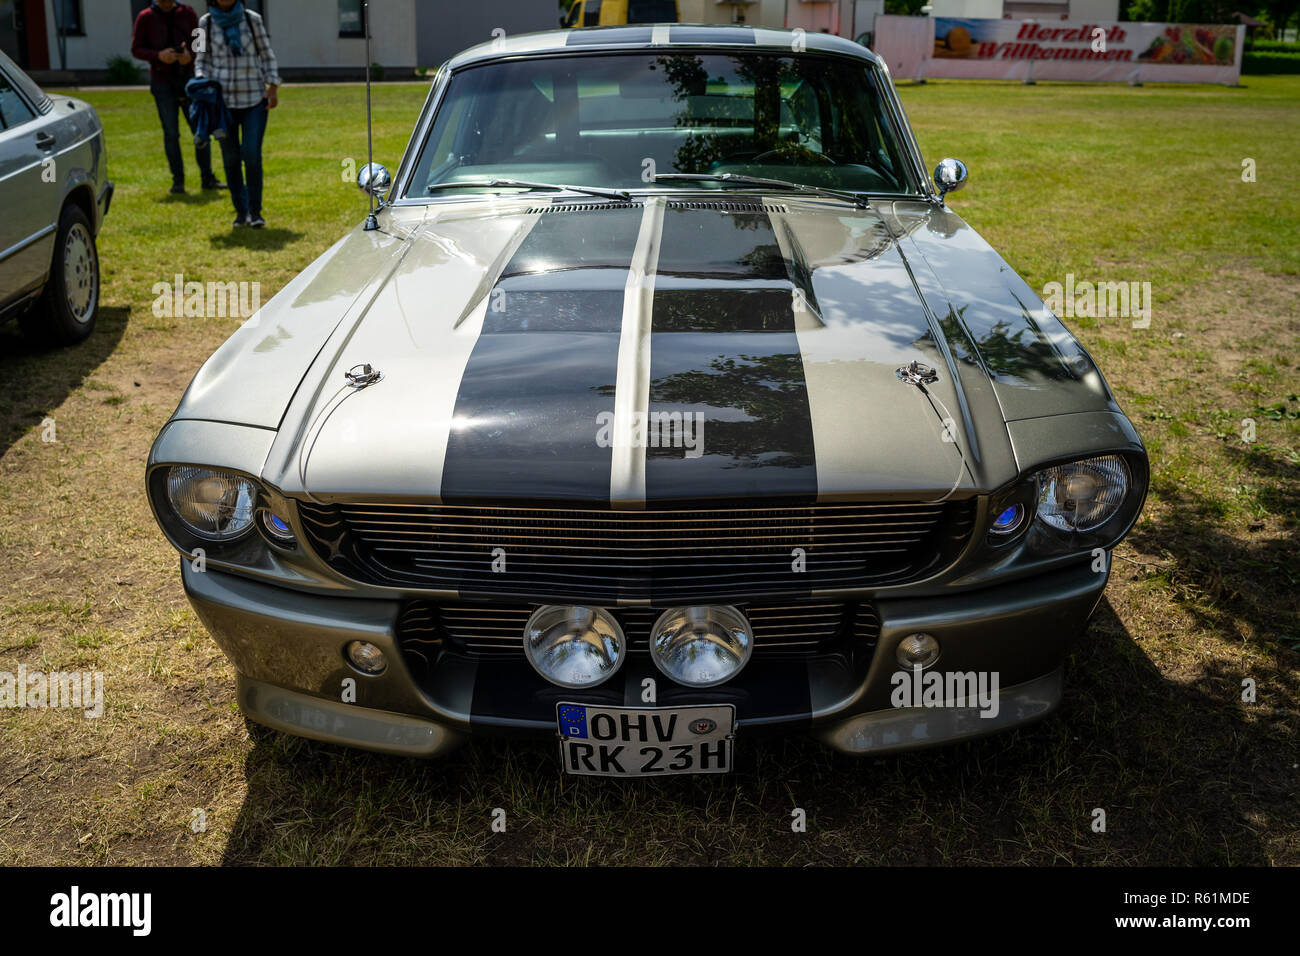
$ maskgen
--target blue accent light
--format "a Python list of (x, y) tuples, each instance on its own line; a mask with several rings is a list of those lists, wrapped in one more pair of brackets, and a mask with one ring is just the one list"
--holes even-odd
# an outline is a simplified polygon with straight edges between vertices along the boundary
[(991, 529), (994, 534), (1005, 535), (1012, 533), (1020, 526), (1023, 520), (1024, 512), (1024, 506), (1018, 503), (1007, 508), (995, 518)]
[(274, 543), (283, 547), (294, 547), (296, 543), (294, 535), (287, 521), (275, 514), (269, 510), (262, 510), (261, 519), (266, 536)]

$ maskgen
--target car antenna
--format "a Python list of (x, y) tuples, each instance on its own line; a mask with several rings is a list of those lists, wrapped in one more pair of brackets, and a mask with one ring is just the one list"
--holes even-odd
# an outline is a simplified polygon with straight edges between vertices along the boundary
[[(373, 143), (371, 93), (371, 44), (370, 21), (368, 13), (369, 0), (364, 0), (362, 13), (365, 35), (367, 129), (367, 169), (373, 177)], [(375, 197), (372, 189), (366, 189), (369, 200), (369, 210), (364, 227), (364, 231), (373, 231), (379, 228), (374, 207)]]

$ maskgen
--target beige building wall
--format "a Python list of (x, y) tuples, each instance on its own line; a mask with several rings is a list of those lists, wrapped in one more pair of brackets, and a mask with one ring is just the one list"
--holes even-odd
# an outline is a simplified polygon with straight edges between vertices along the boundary
[[(743, 23), (750, 26), (784, 29), (786, 0), (758, 0), (746, 3), (718, 2), (714, 0), (678, 0), (680, 20), (685, 23), (727, 23), (738, 22), (736, 16), (743, 17)], [(793, 3), (799, 0), (789, 0)]]

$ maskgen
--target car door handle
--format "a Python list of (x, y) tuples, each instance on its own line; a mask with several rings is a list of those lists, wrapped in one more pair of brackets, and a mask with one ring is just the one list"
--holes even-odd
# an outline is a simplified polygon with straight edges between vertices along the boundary
[(57, 140), (53, 134), (43, 131), (36, 134), (35, 141), (38, 148), (45, 149), (53, 148)]

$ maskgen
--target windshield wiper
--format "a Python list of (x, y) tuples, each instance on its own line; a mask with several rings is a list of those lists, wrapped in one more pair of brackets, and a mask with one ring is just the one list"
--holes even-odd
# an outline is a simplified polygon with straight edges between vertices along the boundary
[(865, 198), (852, 192), (808, 185), (784, 180), (764, 178), (730, 173), (712, 174), (668, 173), (654, 175), (654, 181), (716, 182), (728, 184), (759, 186), (803, 192), (853, 203), (860, 208), (870, 208), (869, 203)]
[(588, 186), (557, 184), (514, 179), (493, 178), (489, 179), (436, 183), (427, 186), (427, 191), (431, 193), (439, 190), (458, 188), (519, 188), (529, 190), (570, 191), (611, 199), (630, 201), (631, 194), (622, 190)]

